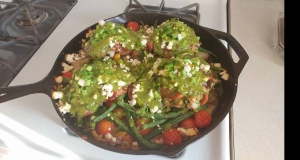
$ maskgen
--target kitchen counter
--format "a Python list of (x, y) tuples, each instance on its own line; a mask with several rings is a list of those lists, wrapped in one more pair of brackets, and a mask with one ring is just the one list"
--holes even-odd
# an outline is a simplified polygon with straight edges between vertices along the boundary
[[(233, 115), (234, 143), (234, 160), (280, 160), (284, 159), (284, 59), (272, 48), (271, 41), (274, 25), (274, 19), (278, 13), (284, 10), (284, 0), (231, 0), (230, 7), (231, 16), (230, 21), (231, 33), (233, 37), (237, 39), (249, 55), (249, 59), (245, 67), (238, 78), (238, 88), (236, 97), (233, 106)], [(110, 17), (121, 12), (119, 9), (110, 10), (109, 2), (105, 3), (100, 3), (103, 13), (98, 17), (90, 12), (96, 12), (100, 6), (94, 5), (90, 5), (88, 9), (79, 7), (84, 2), (80, 1), (67, 17), (40, 48), (38, 53), (32, 58), (11, 84), (12, 85), (28, 84), (42, 79), (52, 66), (57, 54), (72, 37), (83, 29), (88, 24), (92, 24), (100, 18)], [(42, 133), (49, 135), (49, 139), (46, 139), (40, 136), (16, 123), (23, 134), (31, 135), (35, 139), (48, 140), (42, 142), (56, 146), (61, 146), (58, 144), (67, 144), (80, 154), (85, 155), (86, 153), (79, 147), (90, 147), (97, 152), (96, 147), (92, 147), (75, 137), (66, 136), (55, 143), (49, 140), (50, 139), (58, 139), (65, 131), (61, 129), (62, 123), (52, 107), (49, 97), (39, 94), (35, 94), (22, 97), (12, 102), (7, 102), (0, 105), (0, 119), (4, 119), (7, 124), (9, 119), (1, 114), (4, 113), (15, 118), (19, 122), (32, 124), (29, 127), (34, 130), (38, 130)], [(229, 155), (223, 155), (217, 150), (223, 147), (215, 148), (214, 152), (210, 152), (206, 155), (201, 155), (200, 159), (209, 160), (226, 159)], [(203, 148), (199, 148), (185, 152), (185, 159), (191, 159), (194, 157), (190, 153), (197, 153)], [(127, 5), (127, 0), (123, 0), (118, 4), (123, 6)], [(203, 16), (203, 22), (209, 22), (212, 20)], [(221, 10), (209, 11), (212, 12), (217, 16), (211, 19), (216, 19), (219, 17), (215, 13)], [(143, 156), (144, 160), (154, 158), (150, 156)], [(215, 131), (206, 137), (208, 139), (219, 130)], [(23, 112), (32, 112), (31, 118)], [(207, 155), (213, 157), (220, 157), (212, 159), (205, 158)], [(66, 154), (73, 155), (71, 151), (66, 150)], [(113, 153), (108, 153), (106, 157), (112, 157)], [(182, 4), (171, 4), (175, 6), (182, 6)], [(32, 76), (28, 76), (28, 73), (36, 73)], [(53, 147), (53, 149), (60, 150), (65, 148), (57, 148)], [(43, 117), (47, 117), (47, 119), (40, 119)], [(90, 17), (85, 15), (90, 13)], [(60, 128), (55, 130), (50, 128)], [(233, 57), (236, 57), (233, 51)], [(46, 104), (41, 107), (40, 104)], [(58, 42), (57, 37), (60, 37)]]
[(275, 26), (274, 19), (278, 13), (284, 11), (284, 0), (231, 0), (231, 33), (240, 43), (248, 53), (249, 59), (239, 78), (239, 83), (237, 95), (233, 106), (234, 128), (235, 160), (280, 160), (284, 159), (284, 113), (285, 109), (284, 100), (284, 59), (279, 56), (277, 52), (273, 50), (271, 43), (272, 35), (272, 30)]

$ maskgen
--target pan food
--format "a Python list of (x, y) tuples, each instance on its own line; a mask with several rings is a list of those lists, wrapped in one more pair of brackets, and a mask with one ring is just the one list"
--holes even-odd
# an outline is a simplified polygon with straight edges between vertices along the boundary
[(219, 63), (210, 62), (210, 55), (201, 48), (200, 37), (195, 35), (194, 30), (176, 18), (171, 18), (156, 26), (142, 26), (134, 21), (128, 22), (127, 27), (122, 24), (118, 24), (111, 22), (100, 21), (96, 28), (88, 32), (87, 39), (83, 40), (83, 48), (77, 54), (73, 53), (64, 55), (67, 63), (63, 63), (62, 75), (55, 78), (57, 86), (51, 97), (59, 100), (57, 104), (63, 115), (68, 113), (77, 120), (77, 125), (82, 127), (93, 135), (96, 140), (124, 149), (140, 150), (144, 149), (158, 149), (162, 147), (181, 144), (186, 139), (201, 133), (201, 129), (207, 126), (211, 121), (213, 112), (216, 108), (218, 100), (221, 95), (221, 78), (227, 81), (229, 76)]
[[(168, 15), (149, 13), (141, 14), (127, 13), (105, 20), (101, 20), (80, 33), (71, 40), (61, 52), (49, 74), (41, 81), (28, 85), (0, 88), (0, 103), (9, 100), (33, 93), (44, 93), (50, 96), (56, 111), (69, 128), (77, 135), (83, 139), (103, 149), (126, 154), (154, 154), (168, 156), (178, 155), (187, 145), (201, 138), (215, 128), (224, 118), (233, 104), (237, 86), (237, 78), (248, 59), (247, 54), (235, 39), (228, 34), (202, 27), (189, 21)], [(225, 39), (233, 48), (241, 59), (235, 64), (224, 45), (215, 36)]]

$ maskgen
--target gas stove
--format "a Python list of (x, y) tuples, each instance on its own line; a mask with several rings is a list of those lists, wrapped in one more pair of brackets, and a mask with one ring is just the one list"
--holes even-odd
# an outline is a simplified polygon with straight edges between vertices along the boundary
[[(159, 12), (178, 16), (212, 29), (228, 32), (228, 7), (229, 0), (192, 0), (188, 1), (172, 0), (155, 0), (151, 1), (141, 0), (112, 0), (104, 2), (97, 0), (82, 1), (68, 0), (17, 0), (9, 2), (0, 2), (2, 8), (0, 8), (0, 23), (1, 27), (0, 38), (0, 86), (13, 86), (34, 83), (44, 78), (53, 66), (56, 59), (63, 47), (76, 35), (87, 27), (97, 22), (101, 19), (106, 19), (115, 16), (124, 12)], [(69, 136), (73, 133), (64, 125), (54, 109), (49, 97), (42, 94), (35, 94), (22, 97), (0, 104), (0, 144), (2, 144), (11, 152), (10, 156), (18, 157), (22, 151), (22, 158), (57, 159), (65, 158), (76, 159), (128, 159), (132, 160), (137, 159), (166, 159), (166, 157), (151, 155), (144, 155), (142, 156), (121, 154), (104, 150), (94, 146), (75, 136)], [(226, 160), (233, 159), (232, 154), (232, 146), (229, 134), (231, 126), (229, 114), (214, 130), (200, 140), (190, 145), (177, 157), (172, 157), (175, 159), (203, 159)], [(47, 27), (40, 27), (45, 23)], [(1, 156), (1, 145), (0, 146), (0, 158)]]
[(26, 64), (38, 49), (42, 43), (46, 40), (53, 31), (69, 12), (77, 2), (77, 0), (14, 0), (10, 2), (0, 1), (0, 73), (1, 77), (0, 82), (0, 86), (7, 86)]

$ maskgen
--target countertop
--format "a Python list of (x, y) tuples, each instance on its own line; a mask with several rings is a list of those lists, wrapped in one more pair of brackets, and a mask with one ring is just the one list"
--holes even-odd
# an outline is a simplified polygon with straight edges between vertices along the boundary
[(275, 26), (274, 19), (278, 13), (284, 11), (284, 0), (231, 0), (231, 33), (240, 43), (249, 55), (249, 59), (245, 67), (239, 77), (239, 83), (237, 95), (233, 106), (234, 128), (235, 160), (284, 160), (284, 113), (285, 109), (284, 100), (285, 97), (284, 92), (284, 58), (280, 57), (277, 52), (273, 50), (271, 43), (272, 35), (272, 31)]

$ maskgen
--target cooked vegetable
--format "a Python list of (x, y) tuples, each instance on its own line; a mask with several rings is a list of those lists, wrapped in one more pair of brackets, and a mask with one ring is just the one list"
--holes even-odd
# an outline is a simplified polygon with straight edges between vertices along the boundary
[(170, 145), (175, 145), (180, 144), (183, 140), (183, 139), (180, 133), (176, 128), (171, 128), (173, 129), (169, 129), (163, 132), (163, 136), (162, 137), (165, 143), (165, 144)]
[[(221, 92), (221, 77), (225, 80), (230, 77), (219, 63), (209, 61), (211, 53), (203, 48), (200, 48), (201, 42), (198, 37), (190, 27), (177, 19), (170, 19), (163, 23), (152, 26), (144, 25), (140, 26), (137, 22), (130, 22), (126, 24), (117, 24), (100, 20), (95, 29), (89, 29), (86, 35), (87, 39), (83, 41), (83, 48), (77, 53), (72, 53), (65, 55), (66, 62), (62, 63), (63, 69), (62, 74), (53, 78), (57, 84), (51, 98), (57, 99), (57, 104), (63, 115), (67, 113), (78, 121), (77, 125), (85, 130), (91, 131), (91, 135), (98, 141), (124, 149), (158, 149), (166, 145), (176, 145), (181, 143), (189, 137), (201, 134), (200, 130), (211, 123), (213, 114), (217, 107)], [(198, 53), (208, 52), (204, 60)]]
[(127, 23), (127, 28), (129, 28), (135, 31), (138, 31), (139, 29), (139, 24), (136, 22), (132, 21)]
[(195, 114), (194, 119), (196, 124), (198, 128), (203, 128), (207, 126), (211, 123), (212, 118), (210, 114), (206, 111), (204, 110), (200, 110), (202, 111), (199, 111)]

